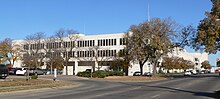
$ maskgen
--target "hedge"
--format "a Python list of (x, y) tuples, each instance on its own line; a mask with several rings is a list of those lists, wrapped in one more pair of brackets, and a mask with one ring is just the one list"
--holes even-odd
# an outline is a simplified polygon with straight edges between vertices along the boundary
[[(124, 72), (113, 71), (109, 72), (95, 71), (97, 72), (93, 72), (92, 75), (92, 77), (97, 78), (104, 78), (108, 76), (124, 76)], [(78, 76), (83, 77), (91, 77), (91, 73), (87, 71), (83, 71), (85, 72), (80, 72), (76, 75)]]

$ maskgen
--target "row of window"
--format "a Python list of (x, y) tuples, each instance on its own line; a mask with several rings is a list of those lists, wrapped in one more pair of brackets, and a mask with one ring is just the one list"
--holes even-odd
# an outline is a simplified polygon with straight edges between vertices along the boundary
[[(44, 49), (45, 45), (44, 43), (41, 43), (37, 44), (29, 44), (31, 45), (27, 44), (22, 47), (26, 50), (28, 50), (31, 49), (29, 50), (35, 49), (33, 50), (38, 49)], [(48, 49), (52, 49), (61, 48), (62, 43), (60, 42), (56, 42), (52, 43), (46, 43), (46, 48)], [(74, 41), (70, 41), (72, 42), (64, 42), (63, 45), (65, 48), (69, 48), (74, 47), (75, 44)]]
[(125, 45), (126, 43), (126, 39), (124, 38), (120, 38), (120, 45)]
[[(31, 51), (33, 49), (43, 49), (44, 47), (44, 43), (40, 43), (36, 44), (30, 44), (30, 47)], [(29, 46), (27, 45), (24, 46), (25, 49), (29, 49)]]
[(98, 50), (98, 57), (109, 57), (116, 56), (116, 50)]
[(102, 40), (98, 40), (98, 46), (111, 46), (116, 45), (116, 39), (100, 39)]
[(78, 57), (94, 57), (95, 56), (95, 52), (93, 51), (78, 51), (77, 54)]
[[(109, 57), (116, 56), (116, 50), (98, 50), (97, 56), (100, 57)], [(93, 51), (78, 51), (77, 54), (78, 57), (96, 57), (95, 52)]]
[[(45, 43), (47, 44), (42, 43), (36, 44), (27, 44), (22, 47), (26, 50), (39, 49), (44, 49), (45, 46), (47, 50), (48, 49), (54, 49), (61, 48), (62, 46), (66, 48), (71, 48), (75, 47), (75, 42), (73, 41), (69, 42), (65, 42), (62, 44), (61, 42)], [(117, 45), (116, 43), (116, 39), (100, 39), (102, 40), (98, 40), (98, 46), (113, 46)], [(77, 41), (77, 47), (91, 47), (95, 45), (95, 40), (85, 40), (81, 41)], [(122, 38), (120, 40), (120, 45), (125, 45), (125, 40), (126, 39)]]
[(95, 45), (95, 40), (86, 40), (82, 41), (77, 41), (78, 47), (90, 47)]
[[(97, 56), (100, 57), (111, 57), (116, 56), (116, 50), (98, 50)], [(77, 56), (80, 57), (96, 57), (95, 52), (96, 51), (77, 51)], [(64, 58), (65, 57), (67, 56), (68, 57), (75, 57), (75, 52), (74, 51), (70, 51), (68, 52), (64, 52), (62, 53)], [(57, 56), (61, 56), (61, 53), (59, 52), (49, 52), (51, 53), (47, 53), (46, 56), (47, 58), (55, 56), (56, 57)], [(27, 56), (27, 54), (24, 54), (24, 56)], [(42, 57), (43, 55), (42, 54), (44, 53), (41, 53)]]

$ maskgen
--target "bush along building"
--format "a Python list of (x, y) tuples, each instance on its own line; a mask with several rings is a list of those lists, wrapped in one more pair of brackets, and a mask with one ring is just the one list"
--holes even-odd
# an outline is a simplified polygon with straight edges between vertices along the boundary
[[(130, 65), (124, 66), (119, 60), (121, 59), (119, 53), (123, 52), (123, 51), (126, 46), (124, 37), (125, 33), (116, 33), (112, 34), (88, 35), (78, 34), (71, 34), (66, 37), (56, 38), (51, 38), (23, 40), (13, 40), (13, 46), (19, 47), (23, 50), (19, 51), (22, 56), (15, 61), (14, 67), (26, 66), (46, 68), (57, 68), (63, 70), (63, 75), (75, 75), (79, 72), (88, 70), (95, 71), (103, 71), (101, 70), (107, 71), (111, 70), (122, 71), (126, 72), (127, 75), (132, 76), (135, 71), (140, 71), (139, 64), (134, 62), (130, 62), (129, 61)], [(204, 60), (208, 60), (208, 54), (204, 53), (190, 53), (186, 52), (186, 50), (178, 48), (168, 55), (171, 56), (175, 56), (184, 58), (184, 59), (193, 61), (195, 65), (195, 69), (201, 69), (201, 64)], [(153, 67), (150, 62), (146, 62), (143, 67), (143, 72), (153, 72)]]

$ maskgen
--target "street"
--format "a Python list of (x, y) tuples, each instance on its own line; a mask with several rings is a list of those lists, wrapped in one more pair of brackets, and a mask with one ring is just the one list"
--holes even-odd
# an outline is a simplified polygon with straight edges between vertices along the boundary
[[(75, 87), (71, 87), (48, 89), (36, 90), (32, 91), (12, 92), (8, 93), (0, 94), (1, 99), (104, 99), (159, 99), (219, 99), (215, 96), (214, 92), (220, 89), (220, 77), (216, 74), (203, 74), (201, 75), (191, 76), (183, 77), (185, 76), (174, 77), (173, 79), (161, 81), (149, 82), (119, 82), (99, 81), (93, 80), (83, 79), (73, 76), (58, 76), (58, 79), (63, 80), (74, 82), (78, 82), (81, 84)], [(47, 77), (45, 78), (49, 78), (51, 77)]]

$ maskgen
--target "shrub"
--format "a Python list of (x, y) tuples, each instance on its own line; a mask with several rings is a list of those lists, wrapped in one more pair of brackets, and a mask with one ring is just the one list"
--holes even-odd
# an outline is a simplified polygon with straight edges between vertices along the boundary
[[(104, 78), (108, 76), (123, 76), (124, 74), (124, 72), (115, 71), (111, 72), (97, 71), (92, 73), (92, 77), (97, 78)], [(91, 72), (85, 71), (81, 72), (78, 72), (77, 76), (84, 77), (91, 77)]]
[(78, 72), (77, 76), (84, 77), (90, 77), (91, 75), (91, 73), (86, 71), (82, 72)]
[(95, 78), (104, 78), (108, 76), (108, 72), (103, 72), (97, 71), (99, 72), (94, 72), (92, 76)]
[(37, 75), (33, 75), (32, 74), (31, 79), (37, 79), (39, 77)]
[(113, 72), (108, 72), (109, 74), (109, 76), (124, 76), (124, 72), (116, 71), (111, 71)]

